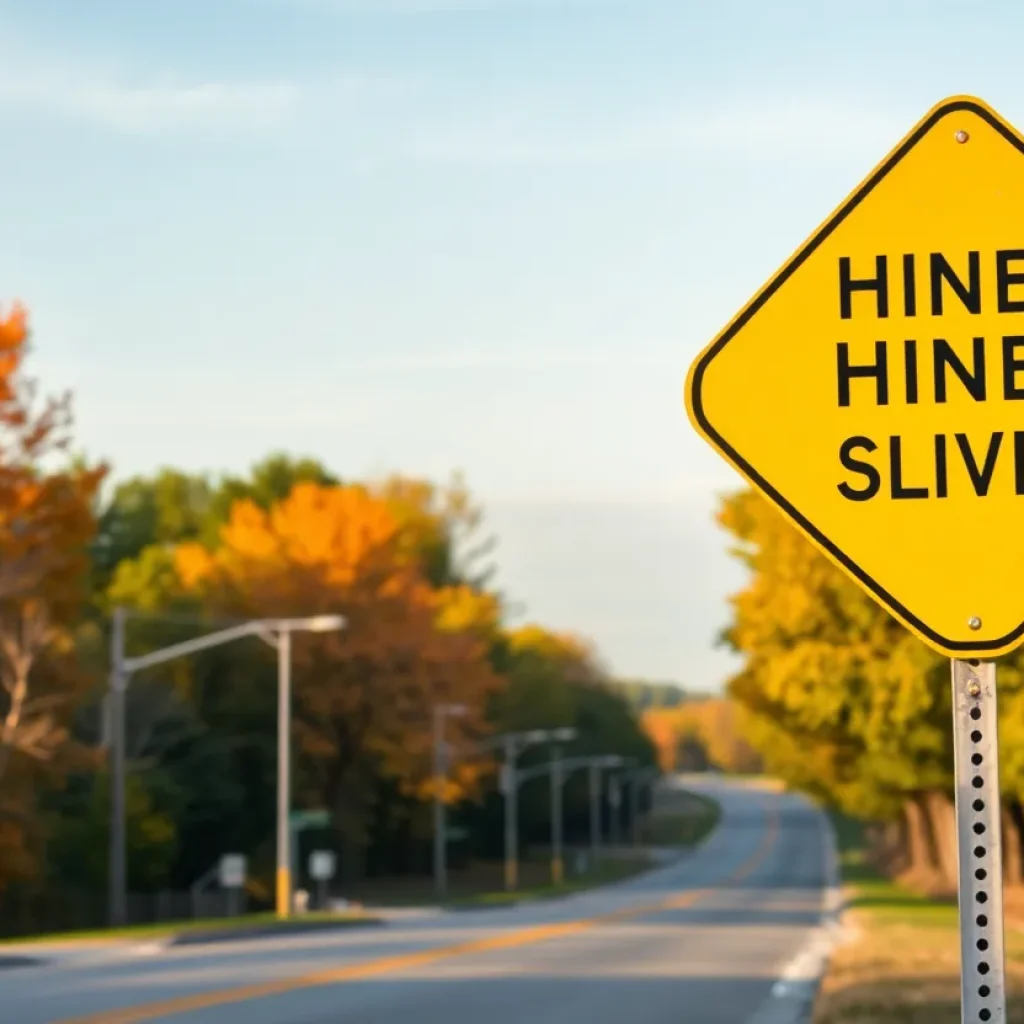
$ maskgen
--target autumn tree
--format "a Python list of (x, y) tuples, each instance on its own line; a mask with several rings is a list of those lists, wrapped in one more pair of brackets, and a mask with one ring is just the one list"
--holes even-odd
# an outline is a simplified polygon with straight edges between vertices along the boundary
[[(746, 739), (743, 707), (727, 697), (696, 697), (675, 706), (652, 707), (643, 713), (642, 720), (645, 729), (658, 748), (660, 762), (666, 766), (691, 769), (698, 763), (732, 773), (746, 774), (759, 771), (761, 767), (761, 758)], [(680, 747), (685, 744), (689, 752), (684, 759)], [(695, 756), (698, 745), (701, 750), (700, 757)]]
[[(537, 728), (574, 727), (578, 736), (563, 752), (568, 756), (616, 754), (634, 759), (638, 765), (656, 765), (656, 749), (640, 725), (639, 715), (615, 684), (592, 644), (580, 636), (551, 631), (533, 622), (504, 632), (495, 652), (495, 664), (508, 683), (491, 703), (490, 716), (497, 733), (526, 731)], [(525, 785), (520, 800), (521, 831), (524, 841), (548, 842), (550, 806), (546, 777)], [(569, 834), (585, 835), (588, 827), (589, 801), (586, 776), (577, 773), (566, 785), (564, 806)], [(474, 819), (476, 831), (486, 839), (486, 851), (494, 855), (500, 850), (502, 802), (493, 788), (488, 802)], [(519, 760), (525, 768), (550, 757), (546, 744), (528, 748)]]
[(69, 725), (75, 698), (87, 683), (76, 657), (73, 632), (85, 595), (86, 551), (95, 529), (93, 506), (104, 468), (86, 468), (68, 458), (71, 420), (70, 396), (40, 400), (36, 382), (25, 374), (23, 365), (28, 352), (25, 315), (17, 308), (0, 323), (0, 567), (0, 830), (0, 887), (12, 876), (27, 875), (32, 869), (31, 845), (40, 828), (35, 810), (40, 788), (47, 775), (60, 770), (70, 747)]
[(465, 704), (470, 713), (452, 724), (453, 732), (472, 736), (486, 731), (486, 700), (500, 685), (486, 658), (486, 646), (475, 629), (465, 629), (452, 619), (452, 595), (429, 585), (415, 562), (402, 557), (403, 532), (387, 504), (363, 488), (301, 484), (268, 511), (247, 500), (236, 503), (214, 551), (195, 543), (179, 548), (177, 569), (185, 585), (196, 590), (217, 614), (251, 617), (296, 616), (341, 612), (348, 624), (339, 634), (296, 638), (295, 722), (299, 754), (298, 789), (303, 800), (330, 808), (341, 837), (344, 862), (350, 880), (362, 871), (377, 775), (399, 780), (404, 790), (415, 791), (429, 778), (432, 708), (440, 702)]
[(733, 496), (722, 506), (721, 521), (737, 540), (736, 553), (750, 569), (749, 583), (733, 598), (733, 620), (727, 636), (746, 664), (730, 684), (730, 693), (749, 713), (751, 739), (763, 755), (769, 771), (852, 814), (894, 821), (906, 835), (904, 845), (915, 873), (947, 888), (956, 878), (953, 835), (951, 733), (948, 664), (924, 646), (837, 569), (761, 498), (748, 491)]
[(477, 591), (485, 590), (494, 570), (487, 560), (494, 549), (495, 541), (492, 536), (480, 536), (484, 521), (482, 508), (474, 501), (461, 475), (455, 474), (446, 486), (440, 486), (430, 481), (396, 474), (370, 486), (370, 493), (384, 502), (394, 516), (400, 532), (399, 551), (418, 562), (425, 579), (435, 586), (463, 585)]
[(198, 540), (214, 545), (218, 542), (220, 528), (227, 522), (233, 502), (247, 498), (265, 510), (287, 496), (297, 482), (312, 482), (327, 485), (337, 483), (337, 479), (314, 459), (272, 453), (252, 466), (247, 476), (227, 474), (218, 479), (164, 467), (151, 476), (136, 476), (120, 482), (114, 489), (100, 515), (97, 534), (91, 550), (94, 574), (94, 587), (99, 595), (105, 594), (121, 566), (139, 559), (148, 551), (150, 564), (159, 560), (154, 551), (165, 551), (185, 541)]

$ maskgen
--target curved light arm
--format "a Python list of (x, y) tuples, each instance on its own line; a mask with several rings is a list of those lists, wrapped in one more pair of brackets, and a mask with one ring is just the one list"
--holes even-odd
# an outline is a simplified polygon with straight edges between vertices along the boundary
[(341, 615), (323, 615), (305, 618), (287, 619), (264, 619), (247, 622), (172, 645), (145, 655), (124, 659), (121, 664), (122, 672), (128, 674), (181, 657), (247, 637), (257, 635), (276, 646), (275, 634), (297, 631), (319, 633), (339, 630), (345, 627), (347, 621)]
[(249, 636), (267, 633), (267, 624), (261, 621), (253, 621), (178, 643), (142, 656), (124, 659), (122, 666), (125, 673), (131, 673), (209, 648), (222, 645)]

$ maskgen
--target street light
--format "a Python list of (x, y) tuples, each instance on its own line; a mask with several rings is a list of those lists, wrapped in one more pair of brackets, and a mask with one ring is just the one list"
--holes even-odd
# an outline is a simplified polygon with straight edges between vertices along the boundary
[(498, 738), (504, 746), (505, 756), (502, 772), (502, 788), (505, 804), (505, 858), (504, 881), (506, 891), (515, 891), (518, 881), (518, 782), (516, 758), (528, 746), (548, 741), (566, 742), (576, 738), (577, 730), (571, 727), (560, 727), (555, 729), (538, 729), (520, 733), (509, 734)]
[(113, 613), (111, 644), (110, 715), (111, 763), (112, 771), (110, 849), (110, 915), (112, 925), (124, 924), (126, 914), (125, 695), (131, 674), (153, 666), (250, 636), (259, 636), (278, 650), (278, 768), (276, 896), (278, 917), (286, 917), (290, 914), (291, 894), (290, 846), (289, 839), (291, 696), (291, 633), (296, 632), (326, 633), (343, 629), (347, 622), (341, 615), (321, 615), (303, 618), (260, 619), (242, 623), (133, 658), (126, 658), (124, 653), (127, 610), (118, 606)]
[(626, 773), (624, 777), (629, 786), (629, 817), (633, 846), (640, 846), (639, 823), (639, 806), (638, 799), (640, 786), (653, 782), (661, 773), (659, 768), (654, 766), (643, 766)]
[(434, 866), (435, 888), (438, 898), (442, 899), (446, 893), (447, 871), (446, 855), (447, 851), (446, 820), (443, 788), (447, 780), (447, 761), (444, 734), (444, 723), (448, 717), (460, 717), (466, 714), (469, 709), (463, 704), (441, 704), (434, 707), (434, 738), (433, 736), (435, 793), (434, 800)]
[(616, 755), (593, 755), (562, 759), (558, 748), (554, 746), (550, 763), (537, 766), (518, 772), (516, 779), (519, 784), (546, 774), (550, 774), (552, 817), (551, 825), (552, 843), (552, 880), (556, 885), (562, 880), (564, 869), (562, 853), (563, 813), (563, 786), (571, 775), (582, 769), (588, 769), (590, 777), (590, 823), (592, 847), (596, 850), (600, 835), (600, 772), (602, 768), (620, 767), (631, 761)]
[[(621, 780), (612, 775), (609, 779), (609, 838), (613, 846), (618, 844), (620, 838), (622, 797)], [(624, 768), (636, 765), (636, 758), (626, 758), (621, 760), (617, 767)]]
[(556, 729), (551, 736), (557, 742), (551, 746), (551, 777), (550, 782), (551, 824), (551, 868), (552, 884), (559, 885), (564, 878), (563, 838), (563, 814), (562, 803), (563, 789), (562, 768), (563, 764), (560, 743), (570, 741), (576, 737), (578, 732), (574, 727)]
[(601, 842), (601, 773), (602, 769), (621, 766), (624, 762), (624, 758), (618, 755), (608, 755), (591, 759), (589, 766), (590, 816), (590, 841), (592, 858), (596, 867)]

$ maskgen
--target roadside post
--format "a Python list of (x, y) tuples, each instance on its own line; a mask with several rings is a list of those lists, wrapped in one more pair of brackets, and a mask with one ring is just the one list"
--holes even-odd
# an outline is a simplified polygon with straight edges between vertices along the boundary
[(218, 865), (218, 879), (220, 887), (225, 890), (228, 896), (228, 917), (235, 917), (239, 914), (240, 894), (245, 885), (247, 870), (247, 858), (240, 854), (223, 854)]
[(327, 889), (329, 881), (335, 877), (336, 871), (336, 856), (333, 851), (325, 850), (311, 851), (308, 866), (310, 878), (316, 883), (316, 901), (317, 909), (321, 911), (327, 909)]
[(1024, 530), (1024, 317), (1024, 138), (980, 99), (958, 96), (935, 105), (693, 362), (686, 382), (686, 405), (693, 427), (812, 543), (919, 639), (951, 660), (961, 948), (961, 1019), (966, 1024), (1006, 1021), (995, 659), (1024, 642)]

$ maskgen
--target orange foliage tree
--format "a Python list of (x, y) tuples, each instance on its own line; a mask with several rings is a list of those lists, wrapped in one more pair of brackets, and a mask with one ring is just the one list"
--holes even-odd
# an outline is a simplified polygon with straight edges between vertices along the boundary
[(80, 614), (88, 565), (87, 546), (96, 531), (93, 506), (105, 469), (60, 464), (59, 455), (67, 450), (71, 417), (69, 395), (38, 402), (36, 383), (22, 373), (27, 349), (26, 317), (18, 307), (0, 321), (0, 688), (0, 885), (33, 872), (32, 841), (39, 829), (33, 805), (43, 775), (61, 769), (61, 755), (70, 751), (68, 723), (75, 699), (87, 681), (76, 659), (72, 630)]
[(689, 757), (725, 771), (739, 773), (759, 772), (762, 767), (761, 758), (745, 738), (742, 708), (728, 698), (691, 699), (676, 707), (648, 709), (642, 716), (644, 728), (658, 749), (659, 762), (665, 771), (691, 769), (695, 765), (683, 763), (682, 752), (685, 746)]
[[(201, 594), (208, 607), (219, 614), (257, 617), (342, 613), (348, 624), (339, 634), (295, 635), (295, 734), (299, 757), (297, 800), (329, 808), (342, 839), (343, 866), (349, 881), (360, 873), (377, 779), (387, 778), (409, 795), (430, 792), (432, 709), (439, 703), (465, 704), (468, 714), (449, 723), (449, 740), (468, 739), (485, 731), (486, 701), (501, 683), (486, 659), (490, 609), (460, 587), (438, 590), (427, 583), (419, 565), (409, 557), (400, 524), (386, 502), (361, 488), (303, 483), (267, 512), (249, 501), (236, 502), (215, 549), (193, 544), (180, 546), (175, 560), (182, 583)], [(465, 768), (460, 778), (464, 786), (473, 782)]]

